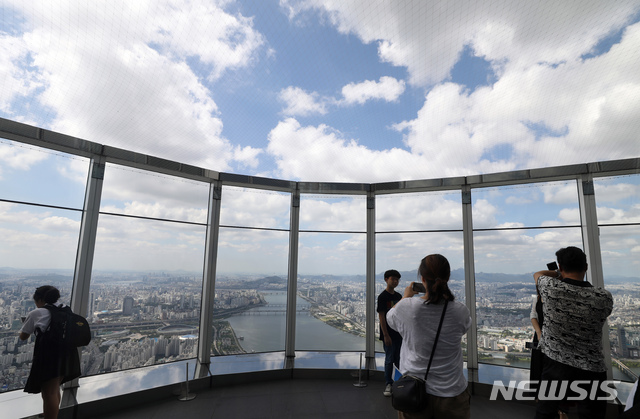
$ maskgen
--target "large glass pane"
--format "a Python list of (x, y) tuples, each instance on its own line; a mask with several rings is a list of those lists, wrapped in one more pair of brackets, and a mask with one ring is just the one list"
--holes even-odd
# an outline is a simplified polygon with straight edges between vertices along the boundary
[(227, 226), (281, 229), (289, 230), (290, 216), (291, 195), (288, 193), (245, 188), (241, 188), (224, 185), (222, 189), (222, 194), (220, 224), (223, 226)]
[[(413, 281), (419, 281), (417, 270), (422, 258), (429, 254), (436, 253), (443, 254), (450, 262), (452, 273), (449, 285), (457, 300), (465, 303), (461, 192), (458, 190), (380, 195), (376, 196), (376, 290), (375, 299), (386, 286), (383, 276), (386, 269), (397, 269), (402, 275), (397, 291), (402, 294), (406, 286)], [(379, 338), (379, 321), (377, 315), (375, 319), (376, 341), (376, 350), (383, 351), (382, 344)]]
[(533, 332), (530, 317), (533, 300), (536, 295), (535, 285), (532, 274), (537, 271), (545, 269), (547, 263), (555, 260), (555, 253), (559, 248), (569, 246), (582, 247), (581, 228), (563, 228), (557, 229), (498, 230), (474, 232), (475, 259), (477, 338), (479, 362), (525, 368), (530, 368), (530, 350), (525, 348), (526, 342), (532, 340)]
[(462, 208), (460, 191), (440, 191), (436, 192), (426, 192), (402, 194), (376, 195), (376, 232), (412, 231), (462, 230)]
[(366, 196), (321, 195), (302, 195), (300, 201), (300, 231), (316, 231), (366, 232)]
[[(421, 259), (430, 254), (437, 253), (444, 255), (449, 261), (451, 268), (451, 275), (449, 286), (458, 302), (466, 303), (464, 283), (465, 277), (464, 269), (463, 236), (462, 232), (431, 232), (427, 233), (380, 233), (376, 235), (376, 292), (375, 299), (386, 286), (384, 279), (384, 272), (389, 269), (397, 269), (402, 275), (396, 291), (402, 294), (411, 281), (419, 281), (417, 272)], [(376, 350), (383, 351), (382, 345), (379, 339), (379, 321), (377, 315), (375, 319), (376, 343)]]
[(0, 138), (0, 199), (79, 209), (82, 209), (89, 164), (89, 159), (32, 146)]
[(281, 368), (283, 356), (276, 356), (277, 362), (258, 362), (252, 367), (248, 364), (241, 366), (227, 356), (223, 362), (216, 356), (284, 351), (287, 301), (290, 198), (290, 194), (263, 190), (235, 187), (224, 185), (222, 192), (219, 241), (214, 306), (212, 365), (232, 365), (233, 372), (241, 372), (248, 368)]
[(140, 367), (196, 357), (203, 271), (204, 246), (206, 226), (100, 214), (90, 292), (89, 317), (95, 337), (85, 349), (83, 359), (83, 374), (89, 375)]
[(22, 325), (21, 318), (36, 307), (32, 297), (36, 288), (42, 285), (53, 285), (60, 290), (61, 296), (60, 303), (69, 304), (73, 277), (73, 272), (78, 242), (81, 212), (0, 202), (0, 322), (3, 326), (0, 330), (0, 392), (23, 388), (30, 372), (35, 339), (33, 335), (25, 342), (18, 341), (18, 332)]
[(613, 311), (608, 320), (610, 329), (609, 338), (611, 349), (614, 379), (632, 382), (640, 375), (640, 316), (638, 310), (640, 304), (640, 245), (640, 175), (594, 179), (602, 256), (604, 281), (606, 289), (612, 293), (614, 300)]
[(474, 229), (536, 227), (580, 225), (580, 218), (576, 180), (476, 189), (472, 189), (473, 208), (472, 212)]
[(365, 349), (365, 320), (366, 316), (365, 301), (366, 241), (366, 234), (326, 233), (300, 233), (299, 240), (298, 285), (298, 307), (300, 311), (296, 320), (296, 350), (345, 351), (360, 351)]
[(208, 198), (209, 184), (201, 182), (134, 169), (112, 164), (106, 164), (105, 175), (100, 211), (105, 213), (161, 219), (185, 221), (197, 223), (206, 223), (208, 204)]
[(215, 290), (213, 334), (214, 340), (211, 352), (214, 356), (277, 351), (284, 351), (287, 299), (288, 243), (290, 237), (288, 232), (252, 229), (226, 228), (222, 227), (219, 236), (218, 263)]
[(624, 224), (640, 223), (640, 174), (635, 175), (599, 178), (594, 178), (594, 184), (596, 200), (598, 223), (601, 225)]

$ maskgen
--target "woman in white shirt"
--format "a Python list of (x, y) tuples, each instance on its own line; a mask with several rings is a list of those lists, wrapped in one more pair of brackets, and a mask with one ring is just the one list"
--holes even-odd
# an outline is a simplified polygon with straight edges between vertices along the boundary
[(60, 384), (80, 376), (80, 368), (78, 352), (75, 348), (69, 349), (64, 348), (55, 337), (45, 333), (51, 321), (51, 312), (45, 306), (55, 304), (60, 297), (59, 290), (52, 286), (46, 285), (37, 288), (33, 296), (37, 308), (29, 313), (25, 319), (19, 334), (20, 340), (28, 340), (32, 333), (36, 335), (33, 360), (30, 374), (24, 389), (28, 393), (42, 393), (44, 419), (57, 418), (61, 396), (60, 391)]
[(445, 301), (448, 302), (439, 339), (426, 382), (426, 391), (428, 395), (428, 406), (424, 411), (413, 413), (398, 412), (399, 419), (429, 418), (466, 419), (470, 418), (470, 396), (467, 390), (467, 381), (463, 374), (463, 363), (461, 339), (471, 325), (471, 319), (469, 311), (465, 305), (454, 300), (454, 296), (448, 286), (450, 275), (450, 266), (448, 261), (443, 255), (433, 254), (422, 259), (418, 272), (426, 291), (425, 295), (419, 298), (413, 298), (417, 293), (413, 290), (412, 283), (405, 289), (403, 297), (387, 314), (387, 323), (401, 334), (403, 339), (400, 360), (400, 372), (424, 378), (426, 372)]

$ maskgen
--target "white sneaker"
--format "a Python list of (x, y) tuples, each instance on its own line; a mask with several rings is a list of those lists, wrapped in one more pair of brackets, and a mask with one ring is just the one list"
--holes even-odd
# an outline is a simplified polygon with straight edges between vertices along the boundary
[(383, 395), (387, 397), (390, 397), (392, 394), (392, 388), (391, 384), (387, 384), (384, 391), (383, 390)]

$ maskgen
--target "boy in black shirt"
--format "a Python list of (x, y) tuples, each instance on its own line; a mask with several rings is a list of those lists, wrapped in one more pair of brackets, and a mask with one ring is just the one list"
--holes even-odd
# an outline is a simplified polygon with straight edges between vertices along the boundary
[(379, 315), (380, 331), (380, 340), (383, 341), (383, 346), (385, 353), (385, 376), (386, 386), (383, 394), (388, 397), (391, 396), (391, 389), (393, 370), (393, 364), (399, 367), (400, 355), (400, 351), (402, 343), (402, 338), (399, 333), (387, 325), (386, 318), (386, 313), (402, 298), (402, 294), (395, 292), (395, 288), (398, 286), (401, 275), (397, 270), (387, 270), (384, 275), (384, 279), (387, 285), (386, 289), (382, 291), (378, 297), (377, 306), (377, 311)]

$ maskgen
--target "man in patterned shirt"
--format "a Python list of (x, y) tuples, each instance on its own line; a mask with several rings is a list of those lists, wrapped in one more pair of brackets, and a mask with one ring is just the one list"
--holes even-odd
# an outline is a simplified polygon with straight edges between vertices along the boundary
[[(546, 389), (544, 393), (548, 395), (556, 382), (555, 395), (561, 387), (560, 381), (568, 381), (567, 389), (571, 387), (572, 382), (578, 380), (589, 380), (585, 383), (579, 385), (582, 394), (587, 393), (586, 399), (578, 402), (579, 418), (605, 418), (607, 400), (596, 400), (608, 394), (600, 390), (602, 381), (607, 380), (607, 373), (602, 346), (602, 334), (603, 326), (613, 307), (613, 301), (611, 293), (602, 288), (595, 287), (585, 280), (587, 268), (586, 256), (580, 248), (568, 247), (557, 250), (556, 255), (559, 267), (559, 271), (542, 271), (534, 273), (534, 278), (542, 299), (544, 319), (540, 347), (544, 355), (541, 385), (543, 391), (546, 380)], [(557, 416), (560, 400), (546, 400), (542, 394), (537, 405), (536, 418), (553, 418)], [(597, 393), (591, 392), (595, 382), (598, 389)]]

